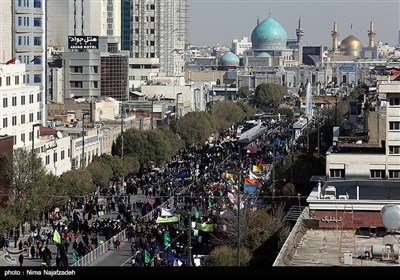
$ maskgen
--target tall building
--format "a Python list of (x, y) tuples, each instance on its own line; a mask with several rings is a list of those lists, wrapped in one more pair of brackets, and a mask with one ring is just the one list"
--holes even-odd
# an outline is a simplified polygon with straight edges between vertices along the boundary
[(123, 8), (121, 25), (122, 42), (122, 50), (129, 50), (131, 58), (159, 58), (160, 66), (160, 72), (166, 76), (183, 76), (183, 69), (184, 65), (183, 52), (185, 48), (187, 32), (187, 13), (188, 7), (187, 0), (126, 0), (121, 3)]
[(0, 64), (5, 63), (11, 59), (12, 59), (13, 51), (12, 53), (13, 45), (12, 20), (13, 16), (12, 7), (12, 1), (1, 1), (0, 16), (1, 20), (0, 29), (1, 38), (0, 43)]
[(85, 36), (121, 36), (121, 0), (72, 0), (68, 1), (62, 0), (53, 0), (48, 2), (48, 46), (56, 47), (60, 50), (68, 50), (68, 35)]

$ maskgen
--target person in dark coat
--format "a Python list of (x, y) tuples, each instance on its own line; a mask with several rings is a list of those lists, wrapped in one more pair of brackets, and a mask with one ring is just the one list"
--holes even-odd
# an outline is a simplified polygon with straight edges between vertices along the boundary
[(22, 267), (24, 258), (23, 254), (22, 253), (19, 255), (19, 259), (20, 267)]

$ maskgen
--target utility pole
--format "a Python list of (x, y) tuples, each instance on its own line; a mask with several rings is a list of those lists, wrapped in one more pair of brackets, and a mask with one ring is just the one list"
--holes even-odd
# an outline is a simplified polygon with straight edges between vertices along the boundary
[(276, 152), (275, 149), (275, 145), (273, 145), (273, 158), (272, 175), (272, 199), (276, 198), (275, 197), (275, 156)]
[(123, 160), (124, 154), (124, 143), (123, 128), (124, 118), (123, 105), (124, 104), (120, 103), (121, 109), (121, 160)]
[(191, 212), (192, 208), (191, 206), (190, 211), (188, 211), (188, 266), (192, 266), (192, 243), (191, 245), (192, 239), (191, 233), (192, 229), (191, 224)]

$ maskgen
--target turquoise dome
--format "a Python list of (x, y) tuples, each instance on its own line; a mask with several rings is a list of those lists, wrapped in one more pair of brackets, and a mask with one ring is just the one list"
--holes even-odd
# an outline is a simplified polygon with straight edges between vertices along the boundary
[(268, 58), (266, 57), (271, 57), (271, 55), (266, 52), (262, 52), (258, 54), (257, 57), (263, 57)]
[(230, 52), (226, 52), (225, 54), (220, 57), (220, 65), (223, 66), (239, 66), (239, 61), (240, 61), (238, 56), (233, 53), (229, 51)]
[(257, 25), (253, 31), (251, 35), (252, 45), (254, 50), (281, 50), (286, 48), (287, 38), (287, 34), (285, 29), (278, 22), (273, 19), (269, 17)]

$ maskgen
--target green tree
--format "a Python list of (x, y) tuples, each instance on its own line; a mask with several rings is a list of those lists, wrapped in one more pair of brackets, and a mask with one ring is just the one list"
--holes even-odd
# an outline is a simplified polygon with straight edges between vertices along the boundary
[[(205, 262), (205, 266), (238, 266), (237, 253), (237, 249), (230, 247), (226, 245), (222, 245), (214, 248), (206, 259)], [(245, 248), (240, 248), (240, 266), (247, 266), (251, 258), (250, 252)]]
[(185, 143), (186, 146), (189, 146), (193, 144), (200, 144), (205, 142), (215, 130), (215, 125), (210, 115), (204, 112), (190, 112), (183, 117), (178, 120), (177, 127), (178, 133), (180, 137)]
[(287, 91), (286, 87), (284, 86), (272, 83), (262, 83), (257, 86), (255, 91), (254, 100), (253, 102), (259, 107), (264, 109), (277, 107), (281, 102), (284, 96)]
[(7, 236), (10, 229), (14, 228), (18, 225), (20, 221), (18, 217), (16, 217), (13, 213), (14, 211), (10, 208), (13, 208), (9, 206), (0, 210), (0, 235), (3, 236)]
[(135, 174), (139, 171), (140, 167), (140, 162), (138, 158), (132, 155), (128, 155), (123, 158), (123, 163), (126, 169), (128, 174)]
[(226, 129), (231, 126), (235, 123), (241, 122), (246, 118), (246, 114), (243, 110), (241, 106), (237, 105), (238, 104), (232, 101), (218, 101), (214, 103), (212, 114), (215, 120), (218, 129)]
[(91, 162), (87, 168), (87, 170), (91, 173), (92, 179), (93, 182), (102, 186), (107, 186), (110, 180), (113, 176), (113, 171), (110, 165), (108, 165), (103, 162), (97, 157), (95, 157), (92, 162)]
[(114, 156), (107, 154), (103, 154), (95, 159), (101, 162), (110, 167), (111, 167), (112, 172), (112, 176), (115, 178), (120, 178), (127, 175), (127, 172), (122, 160), (119, 156)]
[(70, 196), (83, 196), (86, 194), (95, 190), (94, 184), (92, 183), (92, 179), (91, 174), (89, 170), (83, 170), (74, 169), (67, 172), (60, 176), (60, 180), (62, 184), (65, 195)]
[(238, 94), (240, 98), (249, 98), (251, 94), (250, 90), (248, 86), (242, 86), (244, 87), (240, 87), (238, 91)]

